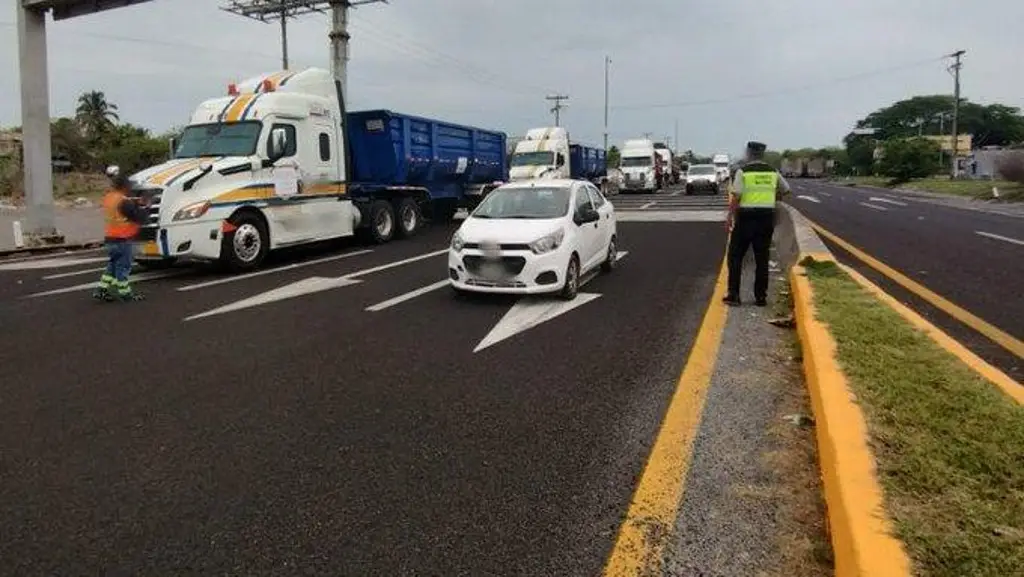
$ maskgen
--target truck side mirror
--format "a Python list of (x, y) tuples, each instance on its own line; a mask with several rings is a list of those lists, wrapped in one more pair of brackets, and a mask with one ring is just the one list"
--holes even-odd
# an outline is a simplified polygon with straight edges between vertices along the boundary
[(284, 157), (289, 147), (288, 134), (284, 128), (276, 128), (271, 131), (268, 150), (268, 159), (271, 164)]
[(565, 162), (565, 157), (562, 153), (558, 153), (557, 155), (556, 164), (559, 167), (564, 166)]

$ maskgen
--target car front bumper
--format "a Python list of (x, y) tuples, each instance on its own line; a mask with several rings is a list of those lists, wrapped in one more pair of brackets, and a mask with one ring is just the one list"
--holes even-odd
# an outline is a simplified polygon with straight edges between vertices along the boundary
[(207, 261), (219, 259), (221, 254), (222, 238), (222, 219), (206, 219), (195, 222), (180, 222), (147, 230), (148, 234), (138, 241), (138, 246), (135, 257), (140, 260), (158, 260), (174, 258)]
[[(502, 250), (496, 261), (489, 261), (484, 258), (484, 253), (477, 249), (449, 250), (448, 271), (450, 284), (457, 289), (476, 292), (502, 294), (538, 294), (559, 291), (563, 286), (570, 253), (564, 251), (560, 249), (539, 255), (527, 250)], [(495, 274), (491, 275), (487, 273), (488, 265), (495, 265)]]

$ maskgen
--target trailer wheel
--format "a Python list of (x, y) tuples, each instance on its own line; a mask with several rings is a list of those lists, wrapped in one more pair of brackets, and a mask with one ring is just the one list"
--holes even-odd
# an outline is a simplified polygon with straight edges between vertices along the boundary
[(375, 200), (371, 205), (369, 211), (369, 229), (372, 240), (376, 243), (381, 244), (389, 242), (394, 237), (396, 219), (394, 210), (391, 203), (384, 200)]
[(397, 232), (399, 236), (406, 238), (414, 236), (419, 229), (421, 224), (421, 215), (419, 207), (415, 200), (409, 197), (405, 197), (396, 201), (395, 205), (396, 207), (395, 212), (397, 216), (398, 228)]
[(228, 221), (235, 226), (235, 230), (223, 235), (221, 254), (221, 259), (228, 269), (234, 272), (242, 272), (255, 269), (262, 263), (269, 250), (269, 235), (266, 225), (258, 213), (247, 211), (237, 212)]

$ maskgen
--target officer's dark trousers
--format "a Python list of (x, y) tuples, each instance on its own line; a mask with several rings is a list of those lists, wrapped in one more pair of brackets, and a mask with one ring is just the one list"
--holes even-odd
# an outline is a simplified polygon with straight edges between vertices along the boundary
[(773, 209), (741, 209), (737, 211), (728, 249), (728, 296), (740, 298), (741, 276), (743, 261), (748, 249), (752, 246), (756, 265), (754, 289), (755, 300), (766, 299), (769, 276), (769, 252), (774, 230), (775, 214)]

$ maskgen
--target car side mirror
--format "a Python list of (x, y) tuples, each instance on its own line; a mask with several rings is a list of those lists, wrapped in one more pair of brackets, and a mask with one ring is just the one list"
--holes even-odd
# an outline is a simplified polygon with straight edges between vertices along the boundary
[(276, 128), (272, 130), (270, 137), (270, 145), (268, 151), (268, 161), (272, 164), (284, 157), (288, 149), (289, 144), (287, 131), (283, 128)]
[(575, 215), (574, 220), (577, 225), (581, 225), (598, 221), (600, 216), (596, 209), (592, 207), (589, 207), (582, 209)]

